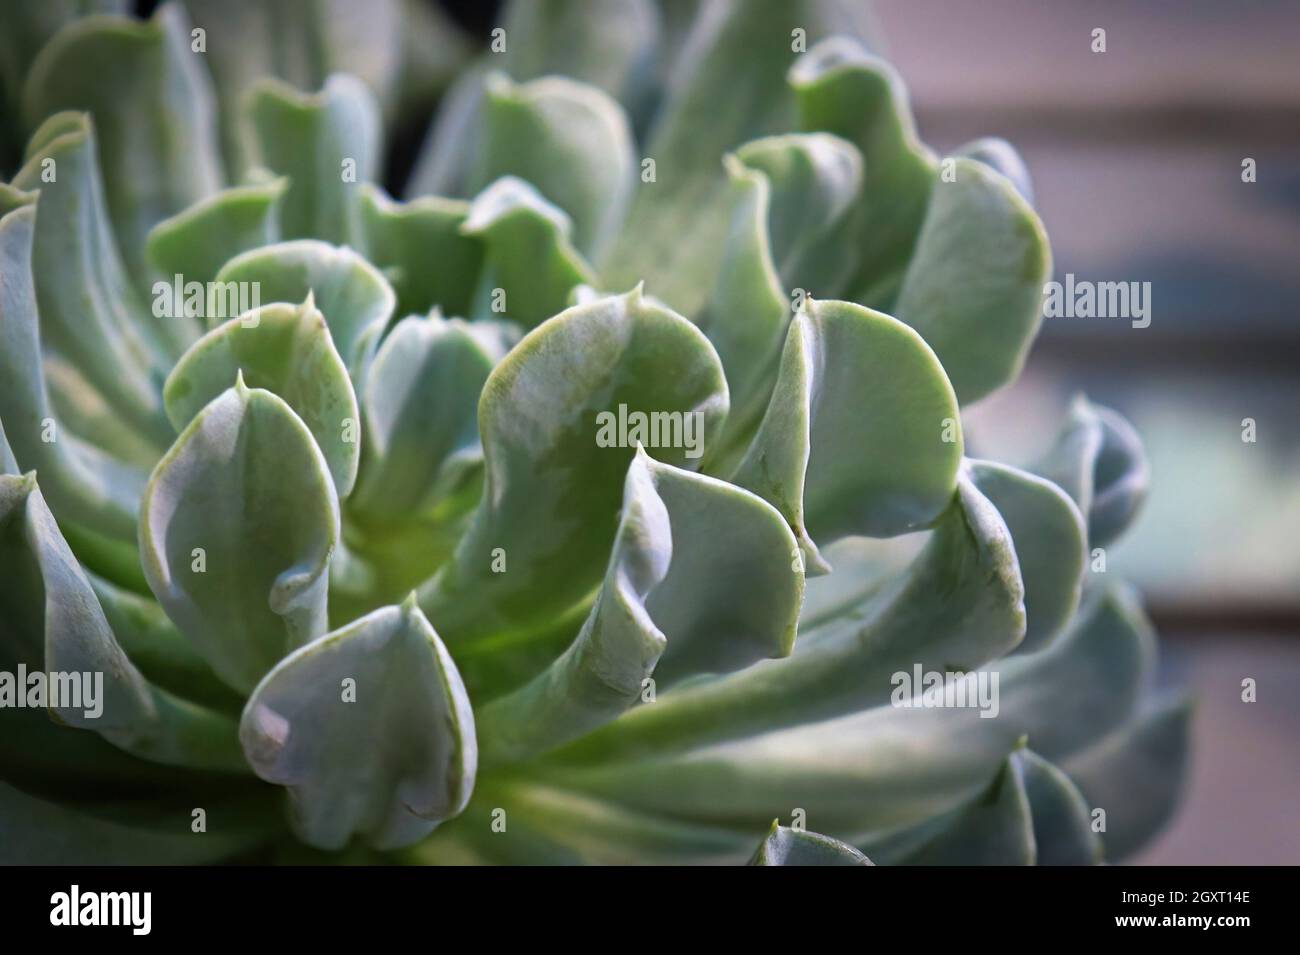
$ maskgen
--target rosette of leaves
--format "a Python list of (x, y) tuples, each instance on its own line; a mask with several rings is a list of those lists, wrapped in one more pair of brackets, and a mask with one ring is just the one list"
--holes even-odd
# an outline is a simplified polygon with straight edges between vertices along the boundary
[[(826, 2), (518, 2), (480, 50), (420, 5), (290, 2), (165, 5), (149, 20), (32, 0), (5, 8), (4, 129), (27, 140), (0, 201), (0, 671), (102, 674), (102, 714), (63, 698), (0, 709), (0, 852), (7, 861), (396, 860), (414, 862), (1090, 863), (1130, 853), (1168, 816), (1183, 777), (1188, 705), (1153, 693), (1154, 639), (1132, 593), (1087, 565), (1130, 521), (1146, 489), (1142, 449), (1123, 419), (1081, 399), (1044, 460), (1024, 469), (968, 456), (961, 409), (1014, 379), (1037, 329), (1050, 254), (1017, 153), (993, 139), (938, 157), (917, 140), (902, 85), (849, 5)], [(898, 676), (916, 671), (998, 675), (997, 714), (899, 697)], [(404, 201), (378, 187), (387, 143), (441, 98)], [(610, 442), (597, 435), (612, 420), (635, 423)]]

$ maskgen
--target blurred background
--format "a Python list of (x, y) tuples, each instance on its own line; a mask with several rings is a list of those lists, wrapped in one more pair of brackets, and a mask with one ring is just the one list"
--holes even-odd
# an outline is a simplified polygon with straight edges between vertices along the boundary
[[(1179, 817), (1136, 863), (1268, 864), (1300, 861), (1300, 450), (1300, 2), (1189, 0), (1093, 0), (1086, 4), (1012, 0), (876, 0), (886, 51), (909, 85), (922, 138), (940, 152), (982, 135), (1003, 136), (1021, 149), (1033, 178), (1036, 204), (1052, 240), (1056, 279), (1151, 282), (1151, 325), (1140, 329), (1123, 319), (1047, 318), (1021, 381), (972, 409), (969, 426), (975, 452), (1022, 463), (1042, 451), (1071, 396), (1078, 391), (1124, 412), (1142, 434), (1151, 460), (1152, 490), (1141, 519), (1108, 555), (1108, 572), (1136, 580), (1161, 633), (1166, 679), (1192, 687), (1198, 698), (1191, 782)], [(1244, 678), (1257, 681), (1258, 702), (1241, 701)], [(1106, 52), (1091, 52), (1095, 28), (1106, 30)], [(1241, 181), (1246, 158), (1255, 159), (1256, 182)], [(1256, 422), (1255, 443), (1241, 439), (1246, 417)]]

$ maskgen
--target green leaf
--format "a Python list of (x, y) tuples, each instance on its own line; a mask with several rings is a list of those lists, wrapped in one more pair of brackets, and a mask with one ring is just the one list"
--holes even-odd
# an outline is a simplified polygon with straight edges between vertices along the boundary
[(735, 154), (745, 166), (764, 173), (771, 185), (771, 197), (767, 220), (775, 266), (786, 288), (812, 290), (821, 295), (822, 289), (842, 287), (850, 270), (855, 264), (856, 243), (846, 242), (841, 225), (853, 214), (860, 200), (864, 175), (862, 156), (852, 143), (826, 132), (765, 137), (745, 144)]
[(505, 316), (531, 328), (564, 310), (575, 286), (596, 283), (595, 273), (570, 243), (571, 222), (563, 211), (545, 200), (531, 185), (512, 176), (496, 180), (476, 197), (460, 230), (466, 235), (481, 237), (486, 247), (485, 267), (479, 281), (472, 317), (485, 318), (502, 311)]
[(170, 620), (156, 600), (126, 590), (96, 576), (88, 575), (91, 586), (116, 640), (131, 661), (150, 682), (182, 698), (225, 712), (242, 706), (244, 700), (218, 679), (208, 665)]
[[(8, 573), (0, 598), (7, 624), (0, 632), (4, 658), (47, 673), (46, 705), (53, 720), (67, 726), (97, 732), (114, 745), (141, 758), (173, 765), (241, 771), (232, 720), (177, 699), (147, 683), (119, 646), (87, 578), (60, 533), (31, 473), (24, 477), (0, 476), (0, 547)], [(57, 700), (54, 686), (61, 686)]]
[(218, 190), (222, 181), (212, 89), (201, 61), (191, 51), (190, 24), (182, 6), (165, 3), (148, 22), (114, 16), (86, 17), (64, 29), (37, 55), (24, 86), (24, 111), (31, 126), (60, 110), (83, 110), (94, 114), (112, 222), (126, 266), (137, 282), (148, 276), (144, 256), (146, 235), (154, 225)]
[(1006, 760), (987, 790), (958, 810), (928, 827), (922, 842), (896, 860), (895, 864), (923, 866), (944, 865), (1033, 865), (1037, 859), (1030, 799), (1027, 792), (1025, 766), (1020, 753), (1014, 753)]
[(912, 330), (888, 316), (850, 303), (809, 301), (791, 324), (770, 405), (751, 447), (732, 480), (771, 501), (788, 519), (815, 570), (826, 571), (813, 538), (826, 543), (849, 534), (890, 536), (921, 528), (936, 518), (951, 499), (963, 448), (955, 396), (935, 355)]
[(491, 73), (485, 82), (483, 142), (472, 185), (476, 192), (503, 176), (514, 176), (529, 182), (549, 201), (565, 211), (572, 219), (574, 245), (586, 255), (604, 246), (618, 229), (631, 195), (636, 173), (633, 140), (620, 104), (597, 88), (554, 75), (516, 86), (502, 73)]
[(1093, 830), (1089, 808), (1080, 792), (1066, 774), (1031, 751), (1025, 750), (1017, 755), (1021, 765), (1026, 793), (1031, 807), (1038, 865), (1095, 865), (1102, 860), (1102, 841)]
[(3, 424), (0, 420), (0, 475), (17, 475), (21, 473), (5, 435)]
[(1078, 607), (1086, 561), (1086, 541), (1082, 517), (1071, 499), (1055, 485), (1018, 469), (988, 461), (971, 460), (967, 465), (971, 479), (979, 489), (995, 506), (1010, 530), (1023, 583), (1027, 627), (1024, 640), (1018, 648), (1018, 652), (1030, 652), (1048, 644), (1070, 621)]
[(1018, 643), (1024, 632), (1023, 592), (1010, 536), (994, 506), (963, 476), (954, 502), (944, 514), (923, 551), (907, 569), (863, 604), (835, 619), (823, 631), (803, 635), (793, 658), (760, 663), (724, 679), (683, 687), (650, 706), (637, 708), (603, 731), (578, 742), (567, 756), (574, 761), (612, 760), (632, 753), (669, 752), (859, 711), (898, 698), (896, 674), (922, 670), (967, 671), (1000, 656)]
[(431, 196), (414, 199), (404, 203), (393, 201), (379, 187), (364, 185), (361, 192), (360, 222), (366, 258), (384, 272), (397, 294), (397, 316), (427, 313), (437, 306), (447, 315), (469, 316), (484, 254), (483, 242), (460, 231), (471, 209), (467, 202)]
[(247, 119), (254, 136), (253, 158), (256, 164), (288, 177), (291, 183), (284, 198), (281, 216), (281, 231), (287, 239), (313, 238), (337, 244), (359, 241), (358, 205), (360, 183), (379, 178), (380, 120), (374, 97), (359, 79), (345, 74), (332, 75), (318, 93), (304, 94), (278, 80), (266, 79), (253, 86), (246, 101)]
[[(656, 453), (667, 464), (695, 466), (727, 414), (727, 388), (716, 354), (702, 334), (682, 317), (644, 298), (640, 289), (569, 309), (529, 333), (490, 374), (480, 402), (479, 421), (487, 468), (482, 503), (453, 560), (421, 593), (421, 604), (454, 646), (470, 637), (545, 624), (595, 590), (615, 535), (623, 479), (639, 436), (632, 424), (621, 435), (619, 423), (638, 420), (626, 416), (658, 414), (670, 426)], [(504, 559), (505, 572), (492, 571)]]
[(407, 187), (407, 195), (414, 197), (429, 195), (461, 197), (466, 195), (469, 177), (479, 150), (482, 131), (480, 119), (484, 96), (484, 80), (490, 69), (488, 57), (484, 56), (464, 70), (443, 95), (438, 112), (421, 147)]
[(341, 849), (354, 834), (380, 849), (400, 848), (427, 836), (440, 822), (461, 812), (472, 794), (477, 760), (473, 712), (452, 658), (412, 598), (400, 607), (385, 607), (286, 656), (259, 684), (245, 708), (240, 735), (249, 762), (261, 778), (290, 788), (293, 827), (303, 840), (318, 848)]
[(1051, 450), (1033, 469), (1060, 486), (1076, 502), (1088, 523), (1088, 547), (1105, 547), (1119, 537), (1132, 522), (1147, 496), (1150, 481), (1149, 468), (1140, 437), (1128, 422), (1114, 410), (1092, 404), (1080, 394), (1072, 404), (1068, 418)]
[[(517, 761), (577, 737), (617, 716), (652, 689), (696, 673), (721, 673), (743, 668), (759, 658), (789, 655), (802, 593), (802, 575), (791, 566), (796, 544), (779, 515), (762, 500), (726, 483), (655, 462), (642, 449), (629, 467), (619, 527), (601, 591), (577, 638), (548, 669), (519, 690), (489, 703), (481, 712), (480, 731), (486, 760)], [(754, 595), (747, 601), (735, 601), (738, 591)]]
[[(558, 753), (545, 773), (557, 783), (647, 812), (668, 812), (685, 821), (732, 826), (761, 826), (792, 806), (802, 807), (822, 832), (863, 845), (860, 837), (914, 825), (949, 811), (986, 789), (1003, 761), (1028, 738), (1042, 756), (1058, 763), (1125, 721), (1133, 713), (1152, 676), (1152, 636), (1123, 589), (1115, 588), (1086, 597), (1075, 626), (1046, 650), (1001, 661), (983, 670), (988, 706), (908, 705), (905, 693), (892, 705), (671, 754), (688, 740), (725, 739), (738, 724), (744, 734), (761, 727), (761, 719), (734, 716), (735, 709), (756, 704), (714, 697), (713, 706), (695, 711), (696, 723), (728, 717), (727, 730), (679, 725), (674, 739), (665, 719), (660, 740), (650, 731), (658, 714), (700, 690), (688, 686), (666, 695), (652, 706), (634, 708), (609, 727)], [(723, 682), (732, 682), (765, 669), (775, 682), (785, 667), (797, 669), (816, 643), (787, 660), (762, 663)], [(978, 694), (979, 673), (964, 676), (967, 699)], [(921, 622), (905, 631), (909, 640), (927, 632)], [(945, 670), (942, 664), (925, 662), (922, 671)], [(824, 692), (820, 682), (804, 696)], [(866, 849), (879, 864), (888, 858)], [(781, 693), (772, 691), (769, 700), (781, 701)]]
[(728, 382), (733, 407), (723, 434), (713, 450), (708, 469), (722, 473), (733, 469), (752, 437), (772, 392), (774, 373), (792, 310), (773, 267), (767, 229), (769, 187), (764, 174), (748, 169), (730, 155), (723, 158), (730, 180), (731, 224), (713, 294), (696, 321), (718, 351)]
[[(240, 114), (248, 95), (263, 77), (273, 76), (298, 89), (318, 89), (332, 73), (349, 73), (365, 83), (383, 105), (385, 114), (391, 117), (397, 105), (404, 55), (394, 55), (409, 40), (422, 43), (430, 39), (423, 22), (412, 23), (412, 13), (398, 0), (377, 0), (361, 6), (341, 0), (303, 3), (299, 0), (184, 0), (195, 24), (205, 30), (207, 47), (202, 57), (211, 71), (220, 108), (223, 144), (232, 179), (238, 179), (253, 162), (254, 144), (250, 142)], [(427, 52), (435, 59), (447, 51), (435, 48)]]
[[(76, 366), (133, 427), (165, 449), (168, 435), (157, 386), (167, 367), (197, 332), (197, 323), (187, 317), (161, 315), (138, 296), (117, 252), (102, 200), (103, 189), (95, 158), (95, 140), (87, 114), (60, 113), (46, 121), (32, 138), (27, 162), (13, 180), (13, 190), (0, 186), (0, 209), (38, 202), (32, 253), (32, 271), (41, 313), (40, 332), (43, 342)], [(42, 181), (47, 172), (55, 177), (53, 182)]]
[(81, 523), (111, 538), (128, 539), (134, 534), (136, 509), (145, 476), (61, 432), (52, 414), (44, 380), (31, 262), (36, 207), (26, 204), (0, 217), (0, 364), (0, 376), (6, 384), (0, 391), (0, 416), (5, 422), (7, 440), (19, 466), (38, 469), (56, 510), (63, 519)]
[(140, 545), (146, 579), (159, 602), (216, 673), (235, 689), (249, 691), (286, 652), (326, 632), (327, 566), (339, 534), (338, 504), (325, 460), (307, 428), (282, 399), (265, 390), (245, 388), (241, 378), (192, 421), (154, 471), (141, 508)]
[(189, 811), (165, 813), (143, 825), (139, 819), (108, 820), (81, 808), (66, 807), (35, 797), (11, 785), (0, 783), (0, 865), (113, 865), (134, 864), (167, 865), (213, 863), (252, 849), (268, 837), (267, 827), (248, 824), (245, 818), (213, 809), (209, 832), (194, 833)]
[(418, 516), (425, 516), (460, 485), (467, 470), (478, 468), (482, 458), (477, 419), (479, 396), (495, 362), (462, 320), (445, 320), (436, 314), (423, 318), (412, 316), (399, 322), (380, 347), (365, 385), (364, 398), (367, 447), (361, 480), (350, 506), (368, 524), (399, 528)]
[(801, 30), (810, 44), (840, 28), (855, 29), (853, 6), (820, 0), (735, 0), (707, 5), (697, 17), (683, 45), (691, 54), (679, 56), (667, 81), (666, 95), (644, 146), (644, 156), (656, 162), (654, 180), (641, 179), (620, 235), (597, 264), (608, 287), (627, 287), (641, 280), (682, 315), (697, 316), (713, 288), (730, 223), (728, 183), (718, 157), (755, 137), (786, 131), (793, 124), (793, 103), (786, 84), (786, 68), (805, 55), (794, 52), (794, 30)]
[(282, 398), (304, 422), (323, 455), (340, 498), (348, 496), (356, 479), (359, 455), (360, 415), (346, 367), (335, 348), (325, 319), (309, 293), (303, 305), (275, 304), (264, 306), (229, 321), (203, 336), (181, 359), (166, 380), (164, 398), (169, 418), (178, 432), (224, 391), (241, 371), (249, 387), (266, 389)]
[(6, 6), (5, 30), (0, 35), (0, 175), (14, 167), (21, 156), (27, 130), (22, 122), (20, 96), (23, 80), (37, 54), (63, 26), (74, 19), (97, 12), (125, 14), (128, 6), (125, 0), (14, 0)]
[(979, 161), (1008, 179), (1024, 199), (1032, 206), (1034, 200), (1032, 183), (1028, 169), (1018, 151), (1006, 140), (995, 137), (985, 137), (965, 144), (959, 147), (951, 154), (955, 157), (966, 157)]
[(760, 844), (748, 865), (755, 866), (865, 866), (873, 864), (866, 856), (850, 845), (820, 834), (780, 826), (778, 820), (774, 820), (767, 836)]
[(150, 265), (169, 281), (176, 275), (183, 276), (185, 282), (211, 283), (224, 263), (241, 253), (280, 241), (279, 219), (280, 205), (289, 183), (281, 177), (264, 182), (225, 189), (203, 200), (153, 227), (146, 240), (146, 255)]
[(388, 324), (396, 303), (395, 294), (383, 275), (361, 255), (347, 247), (336, 247), (316, 240), (298, 240), (251, 250), (225, 263), (215, 281), (227, 286), (231, 283), (246, 283), (244, 287), (257, 290), (260, 302), (302, 303), (311, 292), (316, 306), (326, 318), (335, 347), (355, 380), (377, 345), (377, 337)]
[(1132, 720), (1066, 760), (1062, 766), (1083, 793), (1088, 806), (1106, 810), (1106, 830), (1101, 836), (1108, 859), (1118, 862), (1139, 850), (1168, 823), (1179, 806), (1187, 779), (1190, 758), (1192, 704), (1187, 698), (1175, 698), (1147, 704)]
[[(600, 865), (693, 864), (738, 864), (751, 853), (752, 837), (717, 827), (685, 824), (667, 817), (637, 813), (620, 806), (572, 792), (531, 783), (514, 782), (490, 786), (486, 778), (477, 786), (476, 797), (464, 814), (443, 827), (409, 854), (414, 861), (446, 864), (449, 857), (499, 864)], [(505, 834), (492, 831), (494, 807), (505, 811), (509, 829)]]
[(566, 76), (598, 88), (627, 105), (640, 100), (659, 32), (659, 13), (653, 0), (609, 0), (595, 4), (582, 0), (516, 0), (508, 5), (503, 21), (507, 40), (503, 70), (520, 81), (553, 75)]
[(788, 77), (798, 104), (801, 129), (831, 133), (855, 145), (861, 155), (864, 175), (859, 204), (845, 220), (841, 241), (853, 249), (857, 260), (820, 276), (828, 287), (808, 286), (816, 295), (846, 297), (867, 306), (890, 311), (911, 258), (937, 176), (936, 159), (917, 137), (902, 80), (888, 63), (870, 55), (860, 44), (848, 37), (834, 37), (815, 46), (793, 64)]
[(953, 162), (954, 182), (939, 181), (933, 189), (929, 208), (899, 294), (894, 313), (919, 331), (940, 358), (962, 403), (973, 402), (1017, 378), (1041, 322), (1043, 287), (1051, 274), (1051, 257), (1045, 230), (1032, 208), (1007, 178), (974, 159), (957, 158)]

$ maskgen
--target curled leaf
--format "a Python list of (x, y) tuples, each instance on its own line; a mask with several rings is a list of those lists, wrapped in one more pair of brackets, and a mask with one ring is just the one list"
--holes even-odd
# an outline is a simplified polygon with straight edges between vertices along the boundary
[(398, 848), (414, 842), (463, 809), (472, 792), (477, 762), (473, 714), (454, 662), (412, 599), (402, 606), (380, 609), (297, 650), (274, 667), (254, 690), (245, 709), (240, 734), (246, 756), (259, 777), (290, 788), (293, 827), (308, 844), (327, 849), (341, 849), (355, 833), (377, 848)]
[(248, 388), (241, 381), (210, 403), (189, 424), (155, 470), (142, 502), (139, 540), (145, 575), (157, 600), (216, 673), (237, 690), (249, 691), (286, 652), (326, 632), (327, 566), (338, 537), (338, 503), (327, 465), (308, 428), (282, 399), (268, 391)]

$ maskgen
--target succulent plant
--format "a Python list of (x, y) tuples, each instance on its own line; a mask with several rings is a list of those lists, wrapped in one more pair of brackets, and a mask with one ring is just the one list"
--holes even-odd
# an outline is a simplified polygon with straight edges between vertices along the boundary
[[(1146, 490), (1142, 446), (1122, 417), (1080, 398), (1050, 452), (1026, 469), (967, 456), (961, 410), (1015, 378), (1037, 329), (1051, 259), (1021, 159), (1004, 141), (981, 140), (941, 158), (917, 140), (903, 89), (857, 6), (826, 2), (518, 2), (481, 52), (423, 5), (227, 1), (163, 5), (149, 21), (89, 12), (117, 4), (24, 2), (6, 5), (0, 97), (13, 175), (0, 194), (0, 671), (16, 676), (0, 714), (0, 855), (7, 861), (395, 860), (409, 862), (696, 862), (1083, 863), (1124, 857), (1161, 825), (1181, 787), (1189, 705), (1153, 691), (1154, 637), (1131, 592), (1088, 565), (1130, 522)], [(385, 147), (441, 99), (403, 201), (382, 190)], [(53, 691), (59, 674), (102, 678), (97, 708)]]

